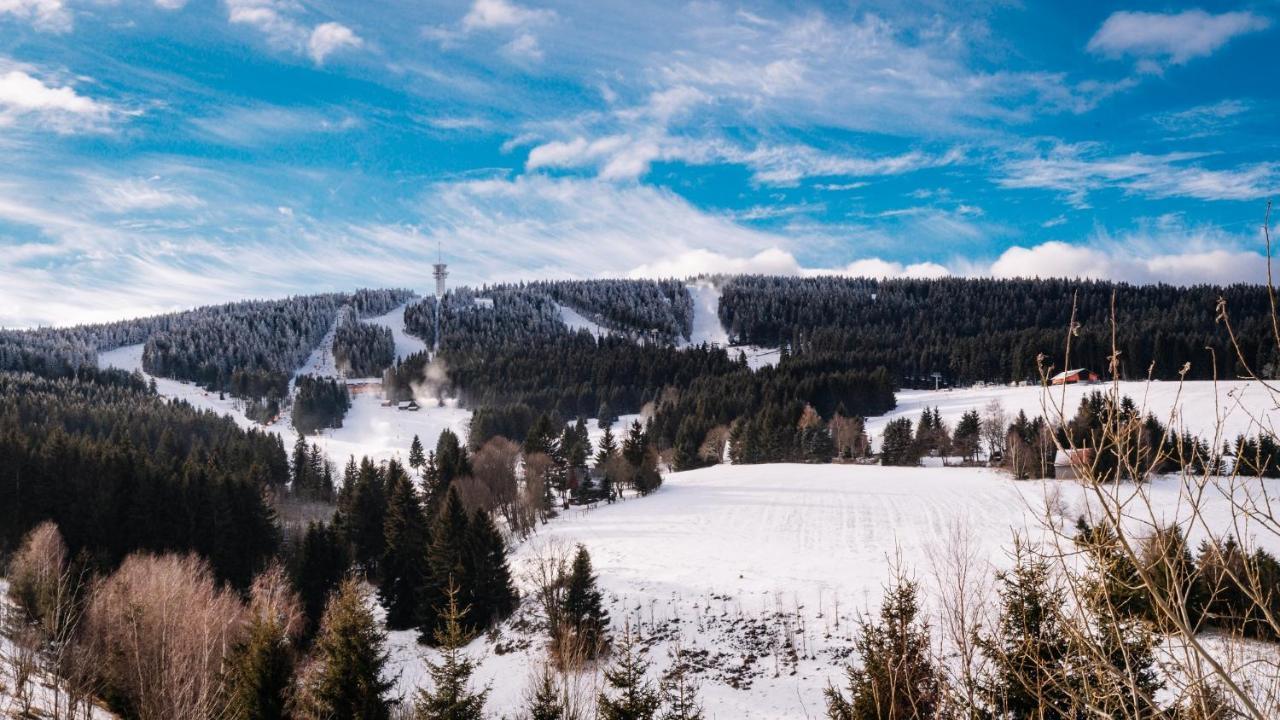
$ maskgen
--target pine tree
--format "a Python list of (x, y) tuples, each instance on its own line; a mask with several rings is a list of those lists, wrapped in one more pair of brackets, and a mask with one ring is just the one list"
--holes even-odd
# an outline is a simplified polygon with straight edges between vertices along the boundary
[(659, 696), (646, 677), (650, 663), (644, 659), (628, 624), (617, 647), (613, 665), (603, 672), (609, 691), (601, 693), (598, 700), (598, 717), (602, 720), (653, 720), (660, 706)]
[(430, 573), (420, 607), (418, 628), (420, 641), (428, 644), (435, 643), (441, 615), (449, 601), (449, 589), (456, 588), (460, 594), (459, 600), (470, 606), (473, 583), (469, 570), (471, 564), (468, 527), (470, 521), (456, 488), (450, 487), (440, 512), (431, 528)]
[(386, 492), (383, 473), (370, 459), (364, 457), (360, 464), (351, 501), (351, 515), (341, 519), (341, 524), (353, 548), (355, 562), (359, 564), (370, 577), (377, 577), (379, 563), (384, 553), (385, 538), (384, 519), (386, 508)]
[(299, 433), (292, 452), (291, 465), (293, 482), (292, 489), (294, 493), (308, 498), (312, 491), (313, 480), (311, 474), (312, 464), (311, 464), (308, 444), (304, 435)]
[(1015, 565), (1011, 570), (998, 574), (1001, 609), (993, 636), (979, 638), (979, 646), (993, 667), (983, 689), (988, 703), (1001, 717), (1055, 720), (1070, 718), (1071, 693), (1066, 680), (1069, 675), (1070, 645), (1062, 624), (1062, 597), (1049, 586), (1049, 567), (1044, 561), (1028, 558), (1024, 547), (1019, 542), (1015, 546)]
[(475, 670), (475, 662), (463, 652), (469, 636), (463, 630), (463, 618), (466, 612), (458, 606), (458, 587), (450, 585), (446, 590), (447, 602), (441, 615), (442, 626), (436, 631), (435, 644), (441, 649), (441, 661), (427, 663), (427, 671), (432, 680), (432, 688), (419, 690), (414, 705), (414, 720), (481, 720), (489, 689), (473, 692), (470, 688), (470, 680)]
[(886, 465), (911, 466), (919, 464), (918, 449), (913, 440), (911, 420), (907, 418), (898, 418), (888, 422), (884, 431), (881, 453), (881, 464)]
[(563, 703), (561, 699), (561, 691), (549, 664), (543, 664), (538, 677), (532, 694), (529, 698), (529, 707), (526, 713), (530, 720), (563, 720), (565, 713)]
[(955, 428), (953, 439), (956, 449), (966, 461), (975, 461), (979, 452), (981, 439), (981, 420), (977, 410), (969, 410), (962, 415)]
[(381, 578), (379, 593), (381, 602), (387, 611), (386, 622), (389, 629), (398, 630), (413, 626), (419, 615), (422, 596), (430, 571), (427, 557), (428, 545), (428, 531), (425, 516), (412, 481), (395, 460), (387, 464), (387, 506), (384, 522), (384, 551), (379, 565)]
[(609, 617), (603, 606), (602, 596), (597, 587), (589, 553), (584, 545), (579, 545), (568, 577), (562, 608), (562, 633), (568, 632), (571, 636), (558, 638), (563, 651), (566, 642), (571, 642), (574, 648), (589, 658), (596, 658), (608, 645), (607, 627)]
[(687, 656), (681, 645), (677, 641), (670, 651), (672, 664), (665, 674), (660, 689), (664, 709), (659, 720), (703, 720), (703, 711), (697, 700), (697, 685), (692, 676), (692, 671)]
[(478, 631), (510, 615), (516, 608), (518, 601), (507, 560), (505, 542), (489, 514), (482, 509), (477, 509), (468, 525), (468, 573), (474, 585), (470, 588), (471, 608), (468, 613), (473, 620)]
[(615, 437), (610, 426), (606, 426), (595, 456), (595, 461), (597, 468), (601, 468), (609, 462), (613, 458), (617, 456), (619, 452)]
[(308, 527), (292, 566), (293, 583), (299, 595), (310, 630), (318, 628), (329, 595), (339, 585), (349, 569), (351, 562), (347, 545), (334, 527), (323, 523), (311, 522)]
[(919, 609), (915, 582), (901, 578), (886, 594), (877, 621), (865, 618), (860, 621), (855, 646), (861, 664), (847, 669), (849, 697), (833, 687), (827, 688), (828, 717), (834, 720), (905, 720), (909, 718), (928, 720), (936, 716), (941, 692), (940, 676), (930, 657), (931, 645), (928, 624), (918, 618)]
[(409, 466), (416, 472), (420, 472), (426, 463), (426, 459), (423, 446), (418, 435), (415, 433), (410, 448), (408, 458)]
[(287, 711), (288, 695), (293, 678), (294, 652), (284, 627), (268, 618), (254, 617), (249, 626), (247, 636), (232, 652), (227, 684), (230, 697), (229, 706), (233, 717), (244, 720), (282, 720), (290, 716)]
[(390, 714), (387, 697), (394, 684), (384, 679), (384, 670), (389, 659), (385, 632), (369, 609), (366, 592), (358, 579), (350, 576), (342, 583), (329, 600), (319, 634), (314, 643), (311, 667), (305, 672), (299, 705), (299, 715), (310, 720), (333, 718), (349, 718), (363, 720), (388, 720)]

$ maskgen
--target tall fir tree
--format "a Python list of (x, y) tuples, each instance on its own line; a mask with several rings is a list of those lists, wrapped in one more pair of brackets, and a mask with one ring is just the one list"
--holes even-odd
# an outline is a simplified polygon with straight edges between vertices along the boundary
[(227, 679), (230, 715), (240, 720), (283, 720), (289, 717), (288, 706), (294, 669), (294, 649), (283, 625), (265, 617), (254, 617), (249, 624), (246, 638), (237, 645), (231, 654)]
[(436, 632), (435, 643), (440, 649), (441, 659), (437, 662), (427, 662), (427, 671), (431, 678), (431, 687), (419, 690), (414, 705), (414, 720), (481, 720), (484, 716), (484, 706), (489, 692), (488, 688), (476, 692), (471, 689), (470, 682), (476, 666), (474, 661), (463, 652), (469, 636), (463, 630), (464, 611), (458, 605), (458, 587), (452, 586), (446, 589), (447, 602), (441, 615), (442, 626)]
[(628, 624), (616, 648), (613, 664), (603, 672), (608, 690), (600, 694), (598, 701), (598, 717), (602, 720), (653, 720), (660, 706), (659, 696), (646, 677), (650, 664), (644, 657)]
[(389, 629), (400, 630), (414, 626), (418, 619), (422, 598), (430, 573), (427, 555), (429, 542), (426, 517), (414, 485), (399, 463), (393, 460), (386, 467), (387, 489), (387, 505), (384, 521), (384, 547), (380, 567), (379, 597), (387, 612), (386, 622)]
[(451, 487), (431, 528), (430, 573), (421, 602), (418, 621), (420, 641), (432, 645), (437, 638), (441, 617), (449, 601), (450, 588), (458, 588), (461, 595), (458, 599), (466, 606), (472, 605), (469, 589), (473, 586), (473, 579), (468, 571), (471, 563), (469, 541), (469, 518), (456, 488)]
[(928, 624), (920, 619), (916, 585), (910, 580), (900, 579), (896, 585), (888, 590), (880, 610), (878, 621), (866, 617), (859, 622), (855, 648), (861, 664), (847, 668), (848, 697), (832, 686), (826, 690), (828, 717), (832, 720), (930, 720), (938, 715), (942, 686), (939, 673), (931, 658), (931, 640)]
[(426, 458), (424, 448), (418, 435), (414, 434), (409, 450), (408, 459), (409, 466), (417, 473), (421, 472), (426, 463)]
[(560, 632), (569, 632), (570, 636), (557, 639), (563, 649), (565, 642), (571, 643), (574, 649), (589, 658), (594, 658), (601, 654), (609, 642), (607, 631), (609, 617), (603, 606), (602, 596), (598, 588), (589, 553), (585, 546), (578, 545), (570, 573), (565, 581), (566, 586), (562, 607), (562, 622), (565, 627)]
[(294, 585), (299, 595), (307, 622), (306, 633), (314, 632), (319, 626), (329, 594), (339, 585), (350, 569), (351, 561), (348, 545), (334, 526), (319, 522), (312, 522), (308, 526), (298, 550), (291, 564), (291, 573)]
[(367, 595), (360, 581), (349, 576), (333, 594), (326, 609), (319, 634), (313, 646), (312, 665), (304, 675), (297, 716), (311, 720), (350, 718), (354, 720), (389, 720), (390, 712), (388, 697), (394, 683), (385, 679), (384, 670), (389, 659), (385, 632), (370, 610)]
[(468, 572), (473, 584), (470, 590), (470, 606), (468, 617), (476, 630), (481, 630), (510, 615), (516, 608), (518, 600), (507, 559), (506, 545), (490, 514), (478, 508), (467, 526), (468, 540)]

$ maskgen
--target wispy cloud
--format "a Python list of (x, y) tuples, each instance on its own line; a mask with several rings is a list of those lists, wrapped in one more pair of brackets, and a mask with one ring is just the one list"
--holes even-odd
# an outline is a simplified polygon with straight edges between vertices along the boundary
[(1136, 153), (1109, 157), (1100, 153), (1096, 144), (1057, 145), (1046, 154), (1010, 160), (1003, 165), (1003, 175), (995, 180), (1003, 188), (1030, 188), (1056, 190), (1064, 193), (1074, 206), (1087, 206), (1087, 197), (1091, 192), (1107, 188), (1118, 189), (1128, 193), (1157, 198), (1181, 197), (1203, 200), (1255, 200), (1280, 190), (1280, 163), (1268, 162), (1249, 164), (1226, 169), (1209, 169), (1193, 163), (1206, 157), (1201, 153), (1170, 153), (1159, 155)]
[(1158, 13), (1119, 11), (1109, 16), (1088, 43), (1087, 50), (1108, 57), (1132, 56), (1148, 62), (1165, 61), (1175, 64), (1183, 64), (1193, 59), (1209, 56), (1236, 37), (1265, 29), (1270, 26), (1270, 20), (1265, 17), (1242, 11), (1211, 14), (1198, 9), (1173, 13)]
[(342, 133), (360, 126), (359, 118), (344, 110), (315, 108), (292, 108), (276, 106), (256, 106), (228, 109), (216, 115), (193, 119), (191, 123), (199, 134), (208, 140), (242, 146), (254, 146), (286, 143), (304, 135), (318, 133)]
[(71, 11), (66, 6), (63, 0), (0, 0), (0, 16), (7, 15), (32, 24), (37, 30), (54, 33), (64, 33), (71, 30), (73, 23)]

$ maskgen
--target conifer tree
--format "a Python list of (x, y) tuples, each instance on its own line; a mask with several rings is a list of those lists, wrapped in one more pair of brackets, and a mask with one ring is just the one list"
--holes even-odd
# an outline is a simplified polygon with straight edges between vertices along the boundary
[(981, 420), (977, 410), (972, 409), (963, 413), (955, 428), (953, 436), (953, 441), (955, 448), (966, 461), (976, 461), (981, 441)]
[(459, 589), (461, 595), (458, 599), (470, 607), (471, 603), (470, 589), (473, 585), (473, 579), (469, 572), (471, 561), (469, 525), (469, 518), (456, 489), (451, 486), (442, 507), (431, 528), (430, 573), (419, 610), (419, 640), (430, 645), (435, 642), (441, 614), (448, 604), (450, 588)]
[(432, 681), (432, 687), (420, 689), (415, 700), (414, 720), (481, 720), (489, 689), (473, 692), (470, 687), (470, 680), (475, 670), (475, 662), (462, 651), (469, 638), (463, 627), (463, 618), (467, 611), (458, 607), (458, 589), (454, 584), (446, 588), (447, 603), (442, 609), (441, 618), (442, 626), (436, 631), (435, 644), (441, 649), (441, 661), (427, 663), (427, 671)]
[(308, 527), (292, 564), (292, 575), (294, 586), (299, 595), (307, 622), (306, 632), (312, 632), (319, 626), (328, 597), (347, 574), (351, 562), (348, 547), (334, 526), (312, 521)]
[(606, 426), (595, 455), (595, 461), (597, 468), (600, 468), (608, 463), (612, 458), (616, 457), (619, 451), (611, 426)]
[(423, 594), (430, 571), (427, 558), (428, 544), (428, 530), (424, 513), (412, 481), (395, 460), (387, 464), (387, 506), (384, 521), (384, 552), (379, 566), (381, 578), (379, 593), (381, 602), (387, 611), (386, 620), (388, 628), (395, 630), (410, 628), (417, 621)]
[(312, 467), (308, 444), (304, 435), (300, 433), (295, 442), (291, 458), (291, 466), (293, 482), (292, 489), (295, 494), (306, 496), (310, 495), (312, 483), (311, 471)]
[(544, 663), (539, 672), (532, 694), (529, 698), (529, 706), (526, 712), (529, 720), (563, 720), (565, 713), (560, 690), (549, 663)]
[(659, 720), (703, 720), (703, 711), (697, 700), (697, 684), (693, 677), (687, 654), (677, 641), (670, 651), (672, 663), (665, 674), (660, 689), (664, 708)]
[(881, 452), (881, 464), (886, 465), (911, 466), (919, 464), (918, 448), (913, 440), (911, 420), (907, 418), (898, 418), (888, 422), (884, 431)]
[(353, 548), (354, 560), (370, 577), (377, 577), (379, 563), (384, 553), (385, 536), (384, 519), (386, 508), (386, 491), (383, 472), (367, 458), (363, 458), (358, 471), (355, 488), (352, 495), (350, 516), (342, 518), (342, 526)]
[(597, 587), (589, 553), (585, 546), (578, 545), (570, 573), (566, 581), (566, 588), (561, 610), (562, 622), (565, 627), (561, 632), (571, 632), (571, 637), (559, 639), (559, 643), (572, 642), (575, 648), (589, 658), (595, 658), (608, 646), (607, 630), (609, 617), (603, 606), (602, 596)]
[(250, 623), (246, 637), (232, 652), (228, 674), (229, 704), (233, 717), (249, 720), (282, 720), (289, 717), (287, 711), (288, 691), (293, 678), (294, 652), (283, 627), (264, 618), (255, 617)]
[(601, 693), (598, 700), (598, 717), (602, 720), (653, 720), (660, 706), (659, 696), (646, 677), (650, 664), (643, 657), (628, 622), (622, 638), (615, 649), (614, 663), (604, 671), (604, 677), (609, 690)]
[(510, 615), (517, 606), (518, 598), (512, 579), (507, 559), (505, 543), (491, 516), (482, 509), (477, 509), (468, 525), (468, 574), (474, 583), (470, 589), (471, 608), (468, 612), (478, 631)]
[(366, 593), (360, 581), (354, 577), (348, 577), (333, 594), (326, 609), (319, 633), (313, 647), (312, 664), (304, 675), (298, 711), (298, 715), (309, 720), (348, 718), (363, 720), (388, 720), (390, 714), (387, 697), (394, 684), (384, 679), (384, 669), (389, 659), (385, 632), (369, 610)]
[(1015, 565), (1011, 570), (997, 574), (1000, 611), (993, 635), (979, 638), (979, 647), (993, 666), (983, 689), (987, 701), (1000, 717), (1058, 720), (1070, 717), (1071, 694), (1066, 682), (1069, 675), (1070, 645), (1062, 624), (1062, 597), (1050, 587), (1048, 566), (1044, 561), (1030, 558), (1020, 542), (1015, 545)]
[(415, 433), (409, 451), (408, 460), (409, 466), (416, 472), (421, 472), (426, 463), (426, 459), (423, 446), (418, 435)]
[(928, 624), (918, 618), (919, 611), (916, 584), (908, 579), (899, 579), (896, 585), (888, 590), (880, 610), (878, 621), (867, 618), (860, 619), (855, 646), (861, 664), (847, 668), (848, 698), (834, 687), (827, 688), (828, 717), (832, 720), (905, 720), (909, 718), (929, 720), (937, 715), (941, 690), (940, 675), (930, 659), (931, 645)]

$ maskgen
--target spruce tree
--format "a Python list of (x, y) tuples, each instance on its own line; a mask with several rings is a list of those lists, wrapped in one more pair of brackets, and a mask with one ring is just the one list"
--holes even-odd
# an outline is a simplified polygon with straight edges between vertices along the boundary
[(549, 664), (543, 664), (538, 676), (533, 692), (529, 699), (529, 706), (526, 712), (529, 720), (563, 720), (565, 714), (564, 707), (561, 697), (561, 691)]
[(470, 680), (475, 670), (475, 662), (462, 651), (469, 639), (463, 628), (463, 618), (466, 611), (458, 608), (458, 587), (450, 585), (446, 590), (447, 602), (441, 614), (442, 625), (436, 632), (435, 643), (441, 650), (440, 662), (427, 662), (427, 671), (432, 681), (432, 687), (419, 690), (414, 705), (414, 720), (480, 720), (483, 716), (484, 705), (489, 692), (488, 688), (474, 693), (470, 687)]
[(349, 570), (351, 562), (348, 546), (334, 526), (312, 521), (308, 526), (293, 562), (291, 570), (294, 586), (299, 595), (307, 621), (307, 632), (312, 632), (319, 626), (329, 594), (338, 586)]
[(505, 542), (489, 514), (482, 509), (477, 509), (468, 525), (468, 575), (472, 580), (470, 591), (471, 606), (468, 614), (475, 626), (475, 630), (480, 630), (510, 615), (516, 609), (518, 598), (512, 579), (507, 559)]
[(335, 718), (349, 718), (361, 720), (388, 720), (390, 714), (387, 696), (394, 684), (384, 679), (384, 671), (389, 658), (386, 648), (386, 633), (369, 609), (366, 592), (358, 579), (349, 576), (333, 594), (326, 609), (319, 634), (314, 643), (311, 666), (303, 681), (298, 714), (308, 719)]
[(294, 493), (306, 497), (311, 495), (313, 481), (311, 471), (312, 467), (308, 444), (304, 435), (299, 433), (294, 446), (291, 458), (291, 466), (293, 482), (292, 489)]
[(451, 487), (440, 511), (431, 528), (430, 573), (420, 607), (418, 623), (420, 641), (429, 644), (435, 643), (441, 614), (449, 602), (449, 588), (458, 589), (460, 601), (470, 606), (473, 581), (469, 571), (471, 560), (469, 526), (469, 518), (456, 488)]
[(677, 641), (670, 651), (672, 663), (665, 674), (660, 689), (664, 708), (659, 720), (703, 720), (703, 711), (697, 700), (697, 685), (692, 675), (692, 671), (687, 654)]
[(416, 472), (420, 472), (426, 463), (425, 451), (418, 435), (414, 434), (409, 451), (408, 460), (409, 466)]
[(596, 658), (608, 645), (607, 629), (609, 617), (603, 606), (602, 596), (597, 587), (589, 553), (585, 546), (579, 544), (566, 585), (561, 611), (563, 627), (560, 633), (569, 632), (572, 636), (558, 638), (563, 652), (565, 642), (572, 642), (574, 648), (589, 658)]
[(428, 547), (428, 532), (425, 515), (412, 481), (395, 460), (387, 464), (387, 506), (384, 521), (384, 548), (380, 566), (380, 599), (387, 612), (386, 621), (388, 628), (398, 630), (409, 628), (417, 621), (430, 570), (427, 557)]
[(601, 693), (598, 700), (598, 717), (602, 720), (653, 720), (660, 706), (659, 696), (646, 677), (650, 664), (644, 657), (628, 625), (621, 640), (616, 647), (614, 663), (604, 671), (604, 677), (609, 690)]
[(609, 462), (612, 458), (616, 457), (619, 451), (611, 426), (606, 426), (595, 455), (595, 461), (597, 468), (601, 468)]
[(1064, 720), (1069, 717), (1072, 699), (1071, 688), (1067, 685), (1071, 647), (1063, 627), (1062, 598), (1050, 585), (1048, 564), (1029, 557), (1020, 542), (1015, 547), (1015, 565), (1011, 570), (997, 574), (1000, 611), (993, 635), (979, 638), (979, 647), (990, 662), (992, 668), (982, 688), (988, 703), (1000, 716), (1014, 718), (1035, 718), (1039, 720)]
[(231, 655), (227, 683), (230, 698), (229, 708), (233, 717), (244, 720), (282, 720), (290, 716), (287, 710), (294, 666), (294, 650), (282, 624), (265, 617), (254, 617), (249, 626), (246, 638), (237, 645)]
[(832, 720), (894, 720), (910, 718), (929, 720), (937, 715), (941, 692), (940, 676), (930, 657), (931, 643), (928, 624), (918, 618), (919, 609), (916, 583), (901, 578), (896, 585), (888, 590), (880, 610), (878, 621), (866, 617), (859, 622), (855, 648), (861, 664), (847, 668), (848, 698), (832, 686), (827, 689), (828, 717)]

